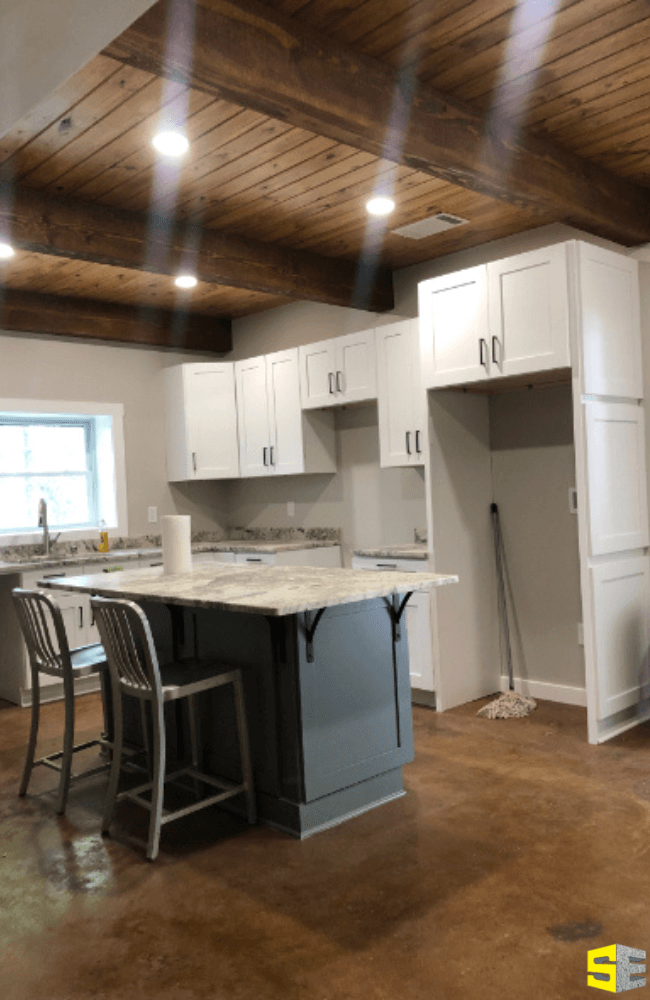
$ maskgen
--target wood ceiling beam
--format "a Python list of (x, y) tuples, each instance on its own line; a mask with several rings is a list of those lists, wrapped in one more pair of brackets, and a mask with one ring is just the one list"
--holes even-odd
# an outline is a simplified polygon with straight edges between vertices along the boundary
[(43, 294), (5, 288), (0, 290), (0, 330), (56, 335), (179, 350), (222, 354), (232, 350), (231, 320), (203, 315), (133, 307), (102, 301)]
[(387, 269), (369, 267), (365, 273), (349, 261), (253, 240), (193, 226), (71, 198), (55, 197), (34, 188), (7, 188), (0, 192), (0, 232), (15, 248), (74, 259), (161, 274), (194, 273), (200, 281), (299, 299), (382, 312), (394, 308), (392, 273)]
[(174, 24), (194, 24), (194, 30), (167, 37), (167, 1), (160, 0), (106, 49), (106, 54), (132, 66), (163, 75), (297, 126), (528, 210), (549, 214), (587, 231), (630, 245), (650, 240), (650, 194), (644, 189), (612, 174), (549, 141), (518, 129), (515, 123), (493, 117), (387, 66), (348, 48), (287, 15), (252, 0), (174, 0)]

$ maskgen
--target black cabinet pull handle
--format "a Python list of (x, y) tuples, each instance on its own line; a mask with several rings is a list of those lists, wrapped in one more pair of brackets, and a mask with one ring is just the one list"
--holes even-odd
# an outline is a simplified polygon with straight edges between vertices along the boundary
[(338, 392), (343, 392), (342, 383), (342, 372), (337, 370), (336, 375), (336, 388)]
[(270, 446), (269, 453), (270, 451), (270, 465), (274, 467), (274, 455), (273, 457), (274, 450), (274, 446)]
[(261, 558), (247, 557), (245, 562), (254, 563), (261, 563), (262, 559)]
[(79, 627), (83, 629), (83, 606), (79, 606)]
[(263, 462), (264, 466), (267, 466), (267, 447), (263, 447)]
[(328, 375), (329, 389), (329, 393), (333, 395), (335, 391), (333, 385), (333, 373), (329, 371)]
[(420, 440), (420, 430), (416, 430), (415, 433), (415, 440), (416, 452), (417, 454), (421, 454)]
[(498, 363), (497, 352), (497, 348), (499, 345), (499, 341), (497, 337), (493, 335), (492, 340), (492, 362), (496, 364)]
[(410, 431), (406, 431), (406, 450), (408, 455), (411, 455), (411, 451), (410, 440), (411, 433)]
[(193, 470), (195, 474), (197, 470), (197, 467), (196, 452), (192, 452), (192, 458)]
[[(483, 338), (479, 338), (479, 348), (480, 364), (485, 367), (487, 372), (487, 348), (488, 346), (486, 340)], [(485, 357), (484, 354), (484, 348), (485, 350)]]
[(397, 564), (395, 563), (379, 563), (379, 561), (376, 565), (379, 570), (379, 568), (390, 569), (397, 569)]

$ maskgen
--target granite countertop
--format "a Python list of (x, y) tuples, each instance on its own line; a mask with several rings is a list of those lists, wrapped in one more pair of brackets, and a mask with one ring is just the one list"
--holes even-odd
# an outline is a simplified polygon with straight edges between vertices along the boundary
[[(49, 569), (100, 562), (117, 563), (131, 561), (141, 557), (162, 556), (162, 548), (148, 547), (125, 549), (113, 549), (106, 553), (95, 551), (85, 551), (73, 554), (42, 556), (28, 556), (7, 561), (0, 560), (0, 575), (30, 571), (36, 569)], [(192, 553), (211, 552), (243, 552), (273, 554), (280, 552), (336, 546), (340, 543), (333, 540), (309, 540), (295, 541), (269, 541), (229, 540), (214, 542), (200, 542), (192, 544)]]
[(459, 581), (457, 576), (431, 573), (404, 573), (331, 568), (263, 566), (252, 570), (244, 566), (218, 564), (213, 567), (201, 567), (188, 574), (163, 576), (162, 569), (143, 569), (114, 572), (108, 577), (103, 574), (46, 581), (52, 589), (83, 591), (109, 597), (123, 597), (137, 601), (146, 600), (162, 603), (274, 616), (283, 616), (418, 590), (425, 591)]
[(407, 543), (405, 544), (388, 545), (369, 548), (355, 549), (353, 553), (354, 556), (378, 559), (380, 558), (421, 560), (426, 561), (429, 557), (427, 545), (422, 543)]

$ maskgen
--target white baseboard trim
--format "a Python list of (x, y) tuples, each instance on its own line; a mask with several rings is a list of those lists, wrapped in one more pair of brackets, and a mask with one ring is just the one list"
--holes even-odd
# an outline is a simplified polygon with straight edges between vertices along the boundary
[[(515, 689), (518, 693), (535, 698), (583, 707), (587, 706), (586, 688), (580, 687), (556, 684), (519, 678), (515, 678)], [(508, 676), (501, 676), (501, 692), (508, 691)]]

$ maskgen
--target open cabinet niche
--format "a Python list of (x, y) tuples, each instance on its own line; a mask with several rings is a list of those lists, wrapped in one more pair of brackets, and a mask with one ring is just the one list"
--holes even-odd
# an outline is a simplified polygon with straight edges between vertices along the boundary
[[(442, 709), (507, 688), (507, 662), (498, 612), (494, 550), (490, 503), (498, 504), (506, 558), (510, 641), (517, 690), (540, 698), (586, 705), (584, 655), (578, 632), (582, 619), (577, 515), (570, 510), (570, 493), (576, 482), (571, 384), (484, 394), (446, 390), (430, 393), (432, 465), (438, 472), (431, 482), (436, 570), (455, 566), (460, 578), (456, 596), (440, 594), (437, 602), (439, 653), (445, 666), (439, 681), (439, 701)], [(447, 671), (451, 657), (459, 669)]]
[[(515, 673), (523, 692), (551, 700), (587, 705), (588, 741), (598, 744), (650, 718), (650, 575), (645, 432), (637, 264), (623, 254), (580, 242), (566, 245), (569, 355), (570, 367), (543, 375), (557, 384), (542, 385), (542, 372), (524, 378), (536, 387), (527, 390), (511, 380), (482, 378), (479, 385), (428, 390), (429, 452), (426, 470), (430, 545), (434, 570), (459, 574), (459, 586), (441, 591), (433, 600), (435, 674), (438, 707), (442, 710), (500, 691), (502, 684), (501, 654), (490, 502), (499, 504), (511, 585), (511, 626)], [(437, 320), (421, 313), (421, 338), (426, 339)], [(569, 489), (577, 489), (577, 514), (570, 513)], [(579, 645), (578, 624), (583, 623), (584, 646)], [(521, 309), (517, 321), (526, 325), (526, 311)]]

